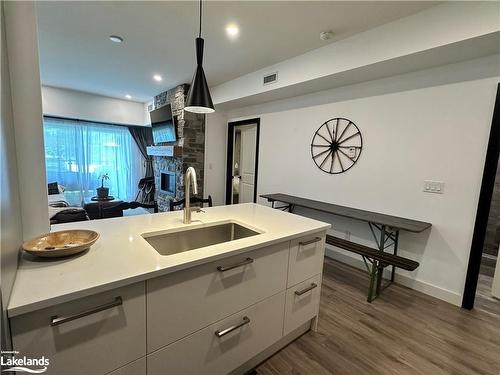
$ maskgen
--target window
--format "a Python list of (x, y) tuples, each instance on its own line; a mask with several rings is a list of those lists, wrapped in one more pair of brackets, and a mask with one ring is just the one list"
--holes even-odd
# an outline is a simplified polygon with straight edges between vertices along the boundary
[(65, 188), (65, 198), (71, 205), (78, 205), (90, 200), (91, 197), (96, 195), (96, 188), (100, 186), (99, 176), (106, 173), (109, 175), (109, 180), (105, 182), (105, 186), (110, 188), (110, 194), (118, 199), (130, 201), (136, 198), (138, 180), (144, 176), (144, 159), (140, 152), (127, 127), (121, 126), (106, 125), (83, 121), (59, 119), (44, 117), (44, 132), (47, 182), (57, 182)]

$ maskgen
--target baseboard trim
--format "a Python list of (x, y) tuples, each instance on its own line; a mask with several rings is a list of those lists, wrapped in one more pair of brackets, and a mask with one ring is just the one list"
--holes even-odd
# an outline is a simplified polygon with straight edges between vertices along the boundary
[[(462, 300), (462, 296), (459, 294), (439, 287), (410, 277), (405, 275), (399, 274), (396, 270), (395, 282), (402, 285), (447, 302), (457, 306), (461, 306)], [(361, 258), (354, 258), (354, 257), (343, 253), (331, 247), (327, 247), (325, 251), (325, 256), (357, 268), (365, 270), (365, 264)], [(384, 272), (384, 277), (389, 278), (390, 276), (390, 272), (387, 268)]]

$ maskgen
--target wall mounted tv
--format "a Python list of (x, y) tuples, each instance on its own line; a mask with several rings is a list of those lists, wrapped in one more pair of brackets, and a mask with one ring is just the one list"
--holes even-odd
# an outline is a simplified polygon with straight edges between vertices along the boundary
[(169, 142), (175, 142), (177, 138), (176, 135), (176, 129), (172, 113), (170, 104), (169, 104), (162, 107), (152, 111), (150, 113), (151, 122), (152, 126), (153, 142), (157, 144)]

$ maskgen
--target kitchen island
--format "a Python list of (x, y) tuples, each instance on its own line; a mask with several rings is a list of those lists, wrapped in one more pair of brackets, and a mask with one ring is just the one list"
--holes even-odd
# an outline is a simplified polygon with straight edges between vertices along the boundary
[[(95, 230), (102, 236), (88, 251), (77, 256), (45, 261), (23, 254), (8, 308), (14, 347), (22, 355), (49, 358), (48, 374), (178, 374), (244, 372), (317, 324), (325, 237), (329, 224), (279, 211), (255, 203), (208, 208), (203, 212), (193, 214), (193, 223), (186, 225), (182, 223), (182, 211), (55, 225), (53, 231), (78, 228)], [(203, 247), (190, 249), (186, 243), (201, 243), (217, 233), (218, 228), (231, 228), (233, 238)], [(170, 243), (178, 244), (180, 250), (171, 249)]]

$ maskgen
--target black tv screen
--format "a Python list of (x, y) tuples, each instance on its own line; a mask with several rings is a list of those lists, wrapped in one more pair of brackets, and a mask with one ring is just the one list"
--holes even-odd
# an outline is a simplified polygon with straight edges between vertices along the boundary
[(170, 105), (166, 105), (162, 107), (152, 111), (150, 113), (152, 128), (153, 140), (155, 144), (158, 144), (168, 142), (176, 142), (176, 131), (174, 121), (172, 114)]

